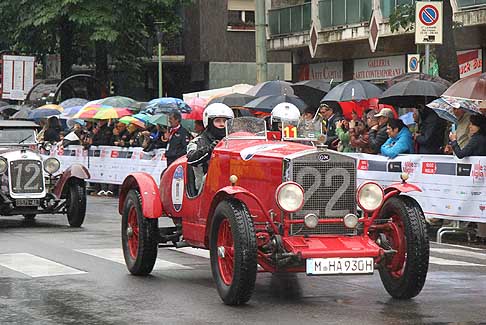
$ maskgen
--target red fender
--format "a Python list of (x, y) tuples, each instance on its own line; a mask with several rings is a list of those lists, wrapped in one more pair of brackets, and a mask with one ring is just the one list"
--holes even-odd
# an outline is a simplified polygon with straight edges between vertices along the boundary
[(158, 187), (154, 179), (150, 174), (142, 172), (138, 172), (127, 175), (120, 189), (119, 204), (119, 213), (123, 214), (123, 209), (127, 195), (130, 189), (138, 189), (140, 193), (142, 202), (142, 213), (145, 218), (158, 218), (162, 216), (163, 210)]
[(403, 183), (395, 183), (391, 184), (387, 187), (384, 190), (385, 194), (386, 194), (393, 190), (396, 190), (403, 193), (411, 192), (415, 191), (422, 192), (421, 188), (416, 185), (402, 182)]
[(63, 191), (64, 187), (68, 182), (71, 178), (86, 179), (90, 179), (90, 174), (87, 168), (80, 164), (73, 164), (65, 170), (62, 174), (60, 178), (57, 182), (53, 190), (53, 194), (58, 198), (60, 198)]

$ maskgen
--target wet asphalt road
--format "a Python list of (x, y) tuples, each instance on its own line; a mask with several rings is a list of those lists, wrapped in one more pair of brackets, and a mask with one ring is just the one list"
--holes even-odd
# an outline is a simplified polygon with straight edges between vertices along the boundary
[[(248, 305), (237, 307), (229, 307), (222, 304), (214, 285), (205, 251), (190, 249), (184, 252), (159, 248), (159, 260), (151, 276), (143, 277), (130, 276), (121, 258), (120, 220), (115, 199), (90, 197), (87, 217), (82, 229), (68, 228), (65, 216), (39, 216), (34, 225), (26, 225), (20, 217), (0, 218), (0, 324), (265, 324), (409, 324), (486, 323), (486, 250), (432, 244), (430, 269), (425, 287), (419, 296), (409, 301), (397, 301), (390, 298), (383, 288), (377, 271), (374, 276), (359, 276), (309, 277), (302, 275), (273, 276), (264, 272), (258, 275), (255, 292)], [(25, 264), (30, 258), (38, 262), (35, 269), (25, 269)], [(52, 265), (61, 268), (58, 274), (49, 274), (56, 270)]]

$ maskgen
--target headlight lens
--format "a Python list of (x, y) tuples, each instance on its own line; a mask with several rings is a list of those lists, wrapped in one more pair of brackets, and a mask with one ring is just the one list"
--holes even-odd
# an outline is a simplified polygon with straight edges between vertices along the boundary
[(52, 174), (58, 171), (60, 167), (60, 163), (58, 159), (54, 158), (49, 158), (44, 161), (44, 169), (47, 173)]
[(358, 224), (359, 219), (358, 218), (355, 214), (351, 214), (351, 213), (344, 216), (343, 221), (346, 227), (352, 229), (356, 228)]
[(367, 183), (363, 183), (358, 189), (357, 193), (357, 197), (358, 205), (364, 210), (368, 212), (372, 211), (378, 208), (382, 205), (384, 194), (382, 188), (376, 183), (369, 182)]
[(317, 227), (319, 220), (317, 215), (312, 213), (308, 213), (304, 218), (304, 223), (306, 227), (312, 229), (316, 227)]
[(8, 167), (6, 160), (0, 158), (0, 174), (3, 174), (7, 169), (7, 165)]
[(278, 207), (287, 212), (294, 212), (298, 210), (303, 206), (304, 202), (304, 191), (302, 187), (298, 184), (294, 182), (285, 182), (278, 187), (276, 191), (276, 200)]

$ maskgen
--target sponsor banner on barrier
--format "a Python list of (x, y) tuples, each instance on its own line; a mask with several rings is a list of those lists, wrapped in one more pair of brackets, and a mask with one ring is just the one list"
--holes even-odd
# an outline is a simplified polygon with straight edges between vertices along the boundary
[(438, 155), (403, 155), (391, 160), (381, 156), (365, 154), (350, 154), (358, 159), (357, 164), (357, 175), (359, 184), (365, 181), (375, 181), (384, 186), (400, 181), (400, 173), (405, 172), (409, 174), (408, 182), (419, 186), (423, 192), (412, 192), (406, 194), (415, 198), (421, 206), (426, 216), (430, 217), (475, 222), (486, 222), (486, 157), (470, 157), (462, 159), (458, 159), (452, 156)]
[(107, 146), (90, 146), (89, 151), (80, 146), (70, 146), (66, 148), (54, 147), (50, 152), (49, 156), (58, 158), (61, 163), (61, 172), (76, 162), (83, 165), (89, 170), (91, 177), (89, 181), (95, 183), (121, 184), (127, 175), (134, 172), (146, 172), (152, 175), (155, 181), (159, 184), (160, 174), (166, 167), (166, 160), (164, 156), (165, 149), (157, 149), (150, 152), (144, 152), (141, 147), (126, 148)]
[[(409, 174), (409, 182), (421, 187), (422, 192), (411, 192), (406, 194), (416, 198), (427, 217), (477, 222), (486, 222), (486, 157), (470, 157), (462, 159), (458, 159), (452, 156), (438, 155), (403, 155), (391, 160), (383, 156), (364, 154), (349, 154), (357, 159), (357, 175), (359, 184), (365, 181), (374, 181), (384, 186), (394, 183), (400, 182), (400, 173), (405, 172)], [(159, 149), (148, 153), (139, 148), (101, 147), (90, 147), (89, 152), (80, 146), (70, 146), (64, 149), (58, 148), (51, 150), (50, 156), (57, 157), (61, 162), (61, 170), (65, 169), (74, 163), (79, 163), (87, 167), (91, 174), (90, 182), (101, 183), (121, 184), (127, 175), (134, 172), (147, 172), (158, 182), (162, 171), (166, 168), (166, 161), (164, 157), (164, 149)], [(178, 195), (183, 186), (173, 189), (173, 195)]]

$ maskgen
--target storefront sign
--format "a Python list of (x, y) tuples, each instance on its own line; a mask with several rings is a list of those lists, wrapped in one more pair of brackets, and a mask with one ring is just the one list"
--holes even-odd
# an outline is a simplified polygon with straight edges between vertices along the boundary
[(400, 55), (398, 56), (383, 57), (362, 59), (354, 60), (354, 75), (353, 79), (360, 80), (371, 80), (388, 79), (397, 76), (406, 72), (406, 68), (405, 66), (406, 60), (404, 55)]
[(460, 78), (478, 75), (482, 73), (482, 49), (477, 49), (473, 50), (458, 51), (457, 54), (460, 74)]
[(332, 62), (327, 62), (305, 65), (301, 66), (299, 72), (299, 80), (310, 80), (321, 79), (326, 81), (341, 82), (343, 81), (343, 65), (342, 61), (334, 61)]

